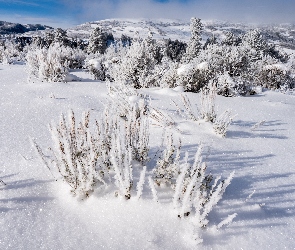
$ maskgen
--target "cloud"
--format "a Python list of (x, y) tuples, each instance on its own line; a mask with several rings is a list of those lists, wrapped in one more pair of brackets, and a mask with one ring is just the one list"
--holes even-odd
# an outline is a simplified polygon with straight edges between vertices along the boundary
[(44, 17), (34, 16), (28, 15), (30, 16), (17, 14), (9, 15), (5, 15), (1, 14), (1, 19), (6, 21), (14, 23), (29, 24), (45, 24), (52, 27), (56, 28), (58, 27), (63, 28), (67, 28), (71, 26), (72, 26), (72, 22), (65, 19), (60, 19)]
[(0, 3), (13, 4), (27, 5), (30, 6), (39, 6), (39, 4), (34, 1), (30, 1), (16, 0), (0, 0)]
[(193, 16), (199, 17), (203, 19), (213, 19), (246, 22), (257, 22), (261, 23), (282, 22), (290, 22), (295, 23), (295, 17), (294, 13), (295, 7), (295, 1), (293, 0), (242, 0), (239, 1), (235, 0), (96, 0), (63, 0), (64, 4), (75, 13), (76, 22), (80, 22), (99, 20), (109, 18), (165, 18), (189, 20)]

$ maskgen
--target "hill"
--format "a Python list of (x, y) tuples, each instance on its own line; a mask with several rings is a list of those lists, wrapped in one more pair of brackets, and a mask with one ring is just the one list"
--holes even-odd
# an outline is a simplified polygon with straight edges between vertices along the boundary
[[(78, 37), (86, 39), (89, 38), (91, 31), (98, 26), (104, 30), (113, 33), (115, 38), (120, 38), (123, 34), (132, 37), (140, 37), (145, 38), (151, 31), (156, 39), (165, 39), (178, 40), (187, 42), (190, 37), (190, 24), (189, 20), (187, 21), (163, 19), (154, 20), (146, 19), (107, 19), (105, 20), (95, 21), (82, 24), (68, 29), (69, 36), (74, 37)], [(248, 31), (256, 28), (260, 29), (263, 36), (270, 42), (282, 45), (287, 48), (295, 49), (295, 25), (291, 24), (256, 25), (255, 24), (233, 23), (221, 21), (202, 20), (204, 27), (202, 34), (204, 43), (208, 38), (213, 36), (218, 39), (222, 39), (224, 31), (229, 31), (237, 35), (243, 34)]]
[(29, 31), (43, 30), (48, 29), (54, 29), (51, 27), (46, 25), (36, 24), (23, 24), (0, 21), (0, 35), (18, 34), (22, 34)]

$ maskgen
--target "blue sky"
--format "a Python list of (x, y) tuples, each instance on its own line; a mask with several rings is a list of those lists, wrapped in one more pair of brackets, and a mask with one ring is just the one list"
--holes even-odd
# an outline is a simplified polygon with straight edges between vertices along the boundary
[(203, 19), (208, 19), (227, 20), (237, 22), (266, 23), (281, 22), (290, 22), (295, 23), (295, 0), (195, 0), (0, 0), (0, 20), (23, 23), (38, 23), (47, 24), (56, 27), (60, 27), (64, 28), (90, 21), (99, 20), (109, 18), (164, 18), (189, 20), (193, 16)]

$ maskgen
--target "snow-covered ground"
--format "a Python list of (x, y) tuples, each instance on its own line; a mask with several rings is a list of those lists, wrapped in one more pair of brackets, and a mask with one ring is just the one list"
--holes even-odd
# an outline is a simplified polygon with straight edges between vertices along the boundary
[[(0, 249), (237, 249), (295, 249), (295, 213), (295, 121), (294, 116), (295, 96), (269, 91), (263, 92), (255, 96), (228, 98), (217, 96), (218, 114), (229, 108), (236, 115), (225, 139), (215, 135), (210, 124), (185, 120), (176, 114), (172, 100), (180, 104), (181, 92), (170, 89), (147, 89), (141, 91), (151, 96), (151, 105), (170, 115), (176, 122), (175, 128), (170, 128), (182, 138), (182, 151), (188, 151), (192, 158), (201, 141), (208, 150), (207, 157), (208, 169), (214, 176), (221, 175), (226, 178), (234, 169), (235, 176), (221, 200), (209, 216), (209, 225), (199, 233), (204, 242), (196, 246), (191, 239), (193, 230), (190, 217), (180, 220), (172, 209), (172, 203), (166, 199), (157, 203), (151, 199), (151, 191), (145, 185), (143, 199), (139, 201), (132, 199), (128, 201), (115, 198), (113, 193), (102, 195), (94, 194), (88, 200), (80, 201), (70, 195), (68, 186), (60, 180), (56, 182), (31, 147), (30, 138), (34, 138), (44, 148), (51, 145), (51, 140), (47, 125), (52, 121), (57, 121), (61, 113), (73, 108), (78, 118), (84, 110), (90, 110), (92, 118), (99, 118), (108, 97), (105, 83), (91, 80), (90, 76), (84, 72), (70, 72), (82, 79), (78, 82), (52, 83), (35, 81), (28, 83), (24, 65), (0, 65), (0, 122), (1, 126), (0, 143), (0, 177), (7, 185), (0, 185)], [(155, 154), (161, 141), (162, 128), (151, 123), (151, 154)], [(238, 214), (231, 224), (218, 230), (212, 227), (234, 212)], [(189, 93), (188, 96), (196, 112), (200, 101), (198, 94)]]

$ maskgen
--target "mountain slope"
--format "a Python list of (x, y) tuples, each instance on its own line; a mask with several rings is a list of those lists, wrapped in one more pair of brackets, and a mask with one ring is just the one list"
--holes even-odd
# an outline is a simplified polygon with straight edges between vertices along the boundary
[(0, 21), (0, 35), (19, 34), (21, 34), (30, 31), (43, 30), (48, 29), (52, 29), (52, 27), (46, 25), (36, 24), (24, 24), (24, 25), (17, 23), (13, 23), (2, 21)]
[[(120, 38), (123, 34), (132, 37), (141, 37), (143, 38), (147, 36), (149, 32), (153, 33), (154, 38), (159, 39), (166, 39), (188, 41), (190, 37), (190, 25), (189, 21), (162, 19), (156, 19), (152, 20), (148, 19), (108, 19), (104, 20), (90, 22), (68, 29), (69, 36), (75, 37), (88, 38), (93, 29), (98, 26), (104, 30), (113, 33), (115, 38)], [(204, 26), (203, 33), (203, 41), (214, 35), (218, 39), (222, 39), (224, 31), (229, 31), (237, 35), (243, 34), (249, 30), (257, 28), (261, 30), (262, 35), (270, 41), (284, 46), (290, 48), (295, 48), (295, 24), (263, 25), (232, 23), (219, 21), (201, 20)]]

